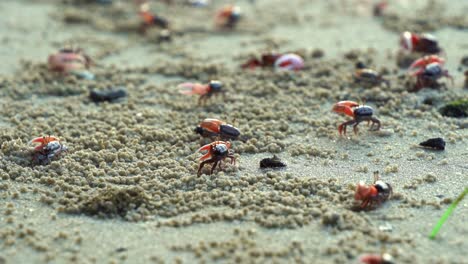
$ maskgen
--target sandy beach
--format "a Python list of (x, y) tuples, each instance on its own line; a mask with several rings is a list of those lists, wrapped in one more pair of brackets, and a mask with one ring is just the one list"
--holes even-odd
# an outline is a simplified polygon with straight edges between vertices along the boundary
[[(438, 109), (451, 102), (468, 99), (464, 73), (468, 67), (461, 62), (468, 54), (468, 3), (464, 1), (390, 1), (383, 17), (372, 16), (372, 1), (264, 0), (235, 2), (242, 9), (242, 18), (232, 31), (214, 27), (213, 18), (217, 10), (229, 1), (214, 1), (207, 7), (196, 7), (174, 0), (172, 4), (150, 0), (151, 8), (170, 22), (171, 39), (166, 41), (160, 28), (150, 28), (144, 35), (138, 32), (140, 21), (133, 1), (116, 1), (112, 4), (86, 3), (95, 1), (5, 0), (0, 2), (0, 145), (0, 263), (358, 263), (362, 254), (391, 254), (395, 263), (467, 263), (468, 199), (462, 200), (433, 241), (427, 236), (447, 207), (468, 186), (468, 119), (443, 116)], [(455, 79), (441, 78), (441, 88), (413, 91), (415, 80), (396, 64), (400, 33), (405, 30), (433, 33), (444, 50), (445, 67)], [(217, 118), (238, 127), (242, 136), (231, 143), (237, 161), (209, 175), (210, 164), (197, 176), (200, 154), (196, 150), (211, 141), (195, 133), (194, 129), (204, 118)], [(66, 45), (82, 48), (95, 62), (89, 71), (96, 76), (91, 80), (49, 71), (47, 57)], [(334, 103), (345, 100), (361, 102), (372, 107), (382, 126), (379, 131), (369, 131), (364, 121), (356, 135), (349, 126), (347, 135), (340, 136), (336, 127), (351, 118), (331, 112)], [(355, 187), (361, 181), (372, 185), (374, 171), (379, 171), (380, 179), (393, 187), (392, 198), (372, 210), (356, 210)], [(252, 57), (269, 51), (294, 52), (305, 60), (301, 71), (278, 71), (271, 68), (243, 69), (239, 66)], [(55, 135), (69, 150), (46, 166), (32, 163), (31, 138)], [(198, 96), (181, 95), (176, 86), (185, 82), (207, 83), (211, 80), (221, 80), (226, 97), (211, 97), (205, 106), (198, 104)], [(353, 75), (358, 61), (380, 72), (391, 84), (366, 87), (354, 82)], [(114, 102), (95, 103), (88, 98), (91, 90), (102, 90), (124, 86), (129, 96)], [(438, 136), (446, 141), (445, 151), (422, 149), (418, 143)], [(259, 169), (260, 160), (277, 155), (288, 166), (280, 169)]]

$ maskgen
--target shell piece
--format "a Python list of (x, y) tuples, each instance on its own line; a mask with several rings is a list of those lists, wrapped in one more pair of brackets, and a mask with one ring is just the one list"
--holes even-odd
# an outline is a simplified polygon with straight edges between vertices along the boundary
[(275, 69), (280, 70), (292, 70), (296, 71), (301, 70), (304, 66), (304, 61), (300, 56), (296, 54), (291, 53), (289, 54), (285, 54), (281, 56), (276, 60), (274, 65)]

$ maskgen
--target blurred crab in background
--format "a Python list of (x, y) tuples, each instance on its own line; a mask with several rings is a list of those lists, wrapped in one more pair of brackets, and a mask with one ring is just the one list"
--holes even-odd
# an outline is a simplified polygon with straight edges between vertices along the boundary
[(215, 18), (215, 24), (218, 28), (227, 29), (233, 29), (237, 24), (241, 17), (241, 10), (239, 6), (233, 5), (227, 5), (223, 7), (216, 13)]
[(81, 48), (62, 48), (56, 53), (49, 55), (48, 60), (48, 66), (51, 71), (63, 72), (67, 73), (89, 69), (93, 62), (91, 58), (87, 55), (85, 53)]
[(140, 28), (140, 32), (145, 33), (151, 27), (156, 26), (161, 28), (166, 29), (170, 26), (167, 20), (150, 12), (150, 8), (149, 4), (147, 0), (135, 0), (135, 4), (137, 5), (139, 9), (138, 13), (142, 20), (142, 22)]
[(225, 95), (225, 91), (222, 90), (223, 85), (220, 81), (214, 80), (213, 80), (208, 83), (209, 84), (191, 83), (189, 82), (180, 84), (178, 87), (180, 88), (179, 92), (186, 95), (192, 95), (196, 94), (200, 95), (198, 102), (199, 104), (203, 104), (210, 98), (214, 95), (218, 95), (221, 94)]
[(216, 141), (209, 144), (203, 146), (196, 151), (199, 152), (207, 151), (207, 153), (203, 155), (200, 159), (201, 162), (198, 169), (197, 175), (200, 176), (203, 168), (206, 164), (210, 163), (214, 163), (211, 169), (210, 174), (212, 174), (218, 164), (228, 158), (231, 160), (231, 164), (235, 164), (236, 159), (234, 156), (234, 151), (230, 149), (231, 147), (231, 143), (222, 141)]
[(265, 53), (261, 55), (260, 59), (256, 58), (250, 59), (245, 63), (240, 66), (245, 69), (254, 69), (258, 67), (273, 67), (278, 70), (290, 70), (297, 71), (301, 70), (304, 66), (304, 60), (299, 55), (292, 53), (283, 54), (271, 53)]
[(28, 143), (31, 144), (35, 144), (39, 143), (39, 145), (34, 148), (33, 157), (33, 162), (42, 165), (46, 165), (50, 163), (54, 158), (59, 157), (62, 153), (67, 151), (68, 149), (66, 146), (62, 145), (57, 137), (53, 136), (44, 136), (35, 138)]
[(436, 55), (431, 55), (429, 56), (425, 56), (415, 61), (410, 65), (409, 70), (409, 74), (416, 77), (417, 81), (414, 87), (414, 91), (418, 91), (425, 87), (433, 88), (437, 88), (441, 85), (436, 81), (443, 77), (449, 78), (453, 86), (454, 81), (453, 78), (446, 69), (443, 68), (445, 61), (444, 59)]
[[(373, 110), (370, 106), (364, 105), (360, 105), (353, 101), (340, 101), (333, 106), (332, 110), (337, 113), (342, 113), (349, 116), (354, 118), (351, 120), (343, 123), (338, 127), (339, 135), (346, 134), (346, 127), (349, 125), (353, 125), (353, 130), (356, 135), (357, 132), (357, 127), (361, 122), (365, 121), (372, 122), (370, 129), (371, 131), (380, 129), (381, 123), (377, 118), (373, 117)], [(377, 127), (375, 129), (374, 126), (376, 123)]]
[(443, 51), (442, 50), (439, 45), (437, 39), (433, 35), (425, 33), (421, 34), (412, 33), (408, 31), (404, 31), (400, 36), (400, 46), (402, 50), (408, 53), (416, 52), (426, 54), (437, 54)]
[(392, 256), (390, 254), (386, 253), (381, 253), (383, 254), (368, 254), (362, 255), (359, 259), (361, 263), (368, 264), (395, 264), (395, 263)]
[(444, 54), (443, 49), (439, 45), (438, 41), (433, 35), (429, 34), (418, 34), (407, 31), (404, 31), (400, 36), (399, 42), (400, 48), (397, 54), (397, 65), (403, 68), (407, 68), (413, 61), (423, 56), (429, 55), (433, 55)]
[(356, 70), (353, 76), (356, 83), (364, 84), (365, 86), (372, 87), (377, 86), (383, 83), (388, 87), (390, 86), (390, 82), (382, 77), (383, 76), (376, 71), (372, 69), (367, 68), (362, 62), (356, 64)]

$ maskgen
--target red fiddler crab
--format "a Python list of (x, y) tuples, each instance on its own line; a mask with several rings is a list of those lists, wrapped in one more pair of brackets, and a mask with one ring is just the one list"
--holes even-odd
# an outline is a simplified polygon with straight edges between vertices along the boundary
[(215, 23), (217, 27), (227, 29), (233, 29), (241, 18), (241, 11), (239, 6), (231, 5), (227, 5), (223, 7), (216, 13), (215, 18)]
[(425, 87), (436, 88), (440, 86), (437, 80), (443, 77), (449, 78), (453, 84), (454, 83), (453, 78), (443, 66), (445, 62), (444, 59), (436, 55), (432, 55), (428, 56), (425, 56), (415, 61), (410, 65), (409, 70), (411, 76), (416, 76), (417, 80), (413, 90), (418, 91)]
[(93, 64), (92, 59), (87, 55), (84, 52), (81, 48), (62, 48), (57, 53), (51, 54), (48, 58), (48, 65), (50, 70), (55, 71), (68, 73), (71, 72), (79, 71), (87, 69)]
[(210, 174), (212, 174), (218, 164), (219, 163), (227, 158), (230, 158), (231, 164), (235, 164), (236, 160), (234, 156), (234, 151), (230, 149), (232, 144), (228, 141), (227, 142), (223, 141), (216, 141), (209, 144), (203, 146), (196, 151), (199, 152), (208, 151), (200, 159), (201, 162), (198, 169), (197, 175), (200, 176), (203, 168), (205, 164), (210, 163), (214, 163), (211, 168)]
[(254, 69), (258, 67), (273, 67), (278, 70), (290, 70), (297, 71), (301, 70), (304, 66), (304, 60), (299, 55), (292, 53), (282, 54), (270, 53), (266, 53), (261, 55), (260, 59), (256, 58), (252, 58), (245, 63), (240, 66), (243, 68)]
[(374, 183), (371, 185), (367, 185), (361, 182), (357, 185), (354, 197), (356, 201), (361, 201), (361, 204), (359, 206), (360, 209), (370, 209), (388, 200), (391, 196), (393, 192), (391, 185), (380, 180), (379, 179), (379, 174), (377, 170), (374, 174)]
[(180, 88), (179, 92), (186, 95), (191, 95), (196, 94), (200, 95), (198, 102), (200, 104), (204, 103), (210, 98), (214, 95), (223, 94), (223, 96), (225, 95), (223, 89), (222, 91), (223, 84), (219, 81), (213, 80), (208, 83), (210, 84), (188, 83), (190, 82), (180, 84), (178, 87)]
[(31, 144), (35, 144), (39, 143), (39, 145), (34, 148), (33, 158), (33, 162), (42, 165), (46, 165), (50, 163), (52, 159), (61, 155), (62, 153), (67, 151), (68, 149), (66, 146), (62, 145), (57, 137), (51, 136), (44, 136), (35, 138), (28, 143)]
[(393, 258), (390, 254), (386, 253), (384, 253), (379, 255), (375, 254), (370, 254), (362, 255), (359, 259), (361, 263), (368, 264), (394, 264)]
[(384, 82), (387, 87), (391, 86), (390, 85), (390, 82), (382, 77), (377, 71), (367, 68), (366, 68), (364, 64), (360, 63), (359, 62), (356, 66), (356, 70), (353, 76), (356, 83), (362, 83), (366, 85), (371, 87), (379, 85)]
[(406, 31), (401, 34), (400, 39), (400, 46), (402, 50), (409, 53), (416, 52), (428, 54), (437, 54), (443, 51), (439, 46), (437, 39), (433, 35), (429, 34), (421, 34), (421, 35), (409, 32), (410, 31)]
[(240, 136), (240, 132), (237, 128), (222, 121), (217, 119), (207, 118), (200, 123), (198, 127), (196, 127), (194, 131), (204, 137), (217, 137), (221, 139), (225, 139), (234, 140)]
[[(353, 117), (353, 120), (347, 121), (338, 126), (339, 135), (346, 134), (346, 127), (349, 125), (353, 125), (353, 130), (356, 135), (357, 132), (357, 127), (361, 122), (365, 121), (372, 122), (372, 124), (369, 130), (374, 131), (379, 130), (381, 126), (381, 122), (377, 118), (373, 117), (373, 110), (370, 106), (364, 105), (360, 105), (353, 101), (340, 101), (333, 106), (332, 110), (337, 113), (342, 113), (351, 117)], [(376, 123), (377, 127), (375, 129), (374, 126)]]

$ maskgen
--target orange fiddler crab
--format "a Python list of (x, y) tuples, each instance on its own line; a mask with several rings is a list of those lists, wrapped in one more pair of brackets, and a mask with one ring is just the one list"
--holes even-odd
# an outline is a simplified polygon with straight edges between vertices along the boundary
[(60, 143), (59, 138), (52, 136), (44, 136), (35, 138), (28, 143), (31, 144), (35, 144), (39, 143), (39, 145), (34, 148), (33, 158), (33, 162), (38, 164), (45, 165), (49, 164), (52, 159), (58, 156), (63, 152), (65, 152), (69, 149), (67, 147)]
[[(353, 117), (353, 120), (347, 121), (338, 126), (339, 135), (346, 134), (346, 127), (349, 125), (353, 125), (353, 130), (356, 135), (357, 132), (357, 127), (361, 122), (365, 121), (372, 122), (370, 129), (372, 131), (379, 130), (381, 126), (381, 122), (377, 118), (373, 117), (373, 110), (370, 106), (364, 105), (360, 105), (353, 101), (340, 101), (333, 106), (332, 110), (337, 113), (342, 113), (351, 117)], [(375, 129), (374, 126), (376, 123), (377, 127)]]
[(379, 173), (377, 170), (374, 174), (374, 183), (371, 185), (365, 185), (362, 181), (357, 185), (354, 197), (356, 201), (361, 201), (359, 208), (362, 209), (369, 209), (386, 201), (389, 199), (393, 192), (391, 185), (380, 180), (379, 179)]
[(235, 164), (236, 160), (234, 156), (234, 151), (230, 149), (232, 144), (228, 141), (227, 142), (223, 141), (216, 141), (209, 144), (203, 146), (196, 152), (209, 151), (200, 158), (200, 162), (197, 174), (199, 177), (205, 164), (209, 163), (213, 163), (210, 174), (212, 174), (218, 164), (226, 158), (230, 158), (231, 164)]
[(183, 83), (178, 86), (180, 88), (179, 92), (186, 95), (191, 95), (196, 94), (200, 95), (198, 103), (201, 104), (205, 102), (213, 95), (222, 94), (224, 95), (224, 91), (222, 90), (223, 84), (219, 81), (213, 80), (209, 82), (209, 84), (192, 83), (186, 82), (188, 83)]

